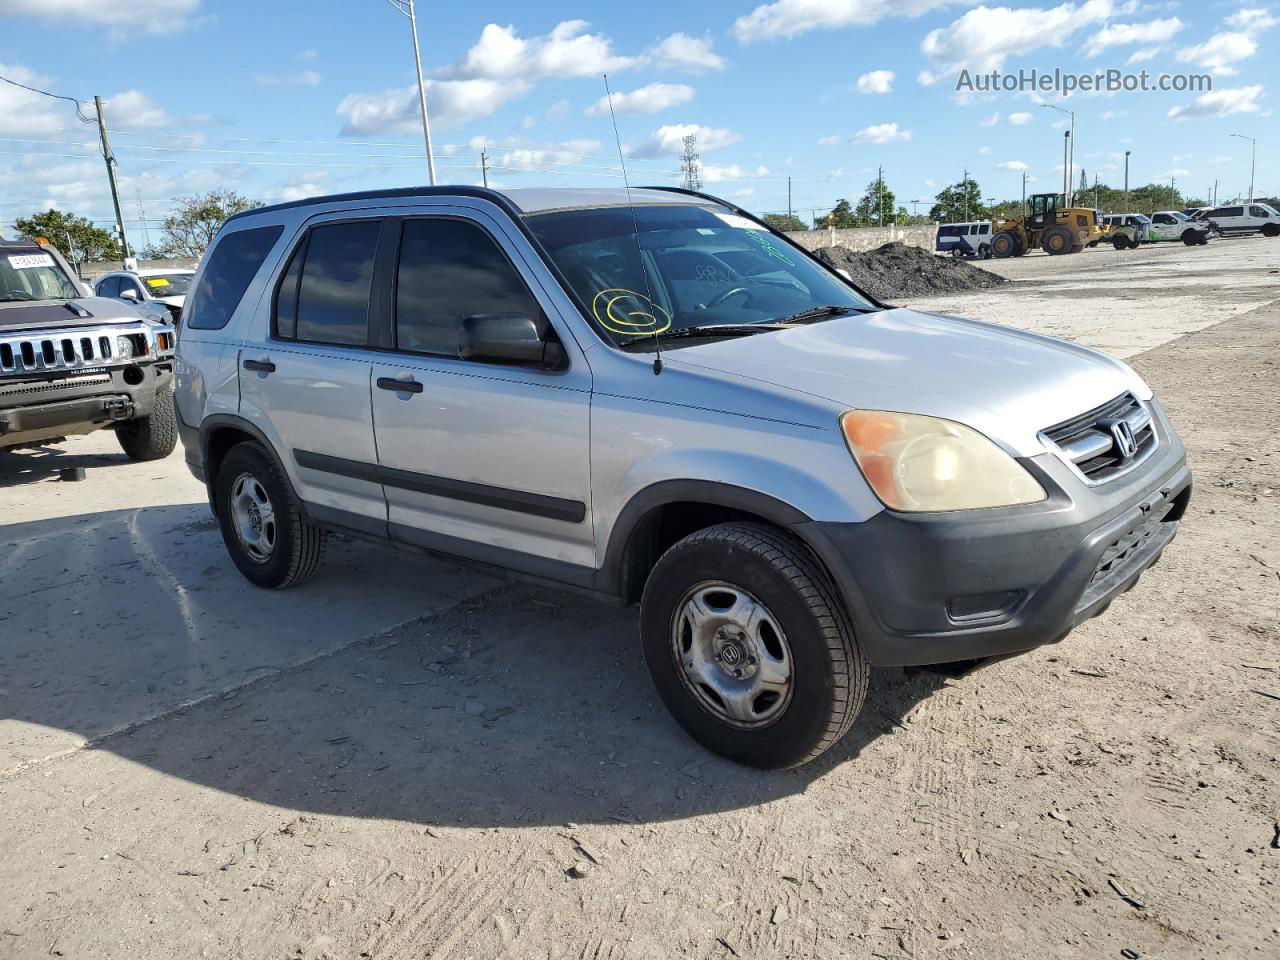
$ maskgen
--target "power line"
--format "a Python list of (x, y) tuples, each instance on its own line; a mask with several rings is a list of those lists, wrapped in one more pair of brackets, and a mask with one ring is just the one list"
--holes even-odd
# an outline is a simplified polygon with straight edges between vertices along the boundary
[(75, 105), (78, 119), (87, 124), (97, 123), (96, 118), (86, 116), (82, 108), (85, 102), (73, 97), (52, 93), (0, 75), (0, 80), (13, 86), (44, 96), (70, 102)]

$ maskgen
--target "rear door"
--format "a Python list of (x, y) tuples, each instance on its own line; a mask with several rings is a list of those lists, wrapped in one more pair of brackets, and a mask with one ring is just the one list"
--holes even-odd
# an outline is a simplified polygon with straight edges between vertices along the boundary
[[(392, 350), (379, 355), (373, 364), (373, 414), (379, 469), (384, 485), (392, 538), (559, 579), (582, 580), (595, 565), (590, 507), (589, 424), (592, 373), (543, 284), (550, 278), (516, 226), (480, 210), (461, 205), (433, 208), (430, 215), (406, 216), (399, 224), (391, 298)], [(460, 359), (459, 350), (462, 319), (487, 314), (531, 316), (555, 330), (569, 359), (563, 369), (552, 370)]]
[(266, 424), (279, 457), (287, 459), (300, 497), (317, 519), (385, 536), (386, 506), (377, 476), (370, 393), (370, 332), (381, 303), (374, 280), (379, 250), (388, 222), (378, 217), (332, 214), (309, 221), (288, 258), (286, 267), (270, 297), (271, 323), (256, 325), (259, 332), (243, 342), (240, 353), (241, 410), (255, 423)]

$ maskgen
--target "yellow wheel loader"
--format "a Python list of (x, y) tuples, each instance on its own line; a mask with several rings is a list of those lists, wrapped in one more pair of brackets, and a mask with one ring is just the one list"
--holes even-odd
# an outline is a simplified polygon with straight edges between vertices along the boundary
[(1027, 216), (1021, 218), (995, 219), (991, 244), (992, 255), (997, 258), (1020, 256), (1038, 247), (1051, 255), (1078, 253), (1086, 247), (1095, 245), (1104, 233), (1096, 210), (1084, 207), (1067, 206), (1062, 194), (1034, 194), (1029, 199)]

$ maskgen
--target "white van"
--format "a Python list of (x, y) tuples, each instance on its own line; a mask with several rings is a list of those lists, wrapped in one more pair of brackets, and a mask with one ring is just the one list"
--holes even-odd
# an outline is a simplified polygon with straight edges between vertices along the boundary
[(1280, 234), (1280, 212), (1268, 205), (1255, 202), (1216, 207), (1199, 215), (1197, 219), (1207, 220), (1213, 223), (1223, 236), (1242, 236), (1260, 233), (1266, 237), (1274, 237)]
[(986, 260), (991, 256), (992, 221), (987, 221), (941, 224), (938, 229), (935, 241), (935, 251), (941, 253), (948, 253), (954, 257), (976, 256)]

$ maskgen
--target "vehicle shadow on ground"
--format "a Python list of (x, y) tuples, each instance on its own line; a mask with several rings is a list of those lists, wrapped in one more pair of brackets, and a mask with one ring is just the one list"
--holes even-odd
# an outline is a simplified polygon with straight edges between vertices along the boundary
[[(703, 750), (679, 729), (656, 696), (639, 651), (636, 611), (489, 577), (486, 591), (444, 611), (179, 711), (96, 744), (101, 749), (183, 780), (295, 811), (473, 827), (575, 822), (660, 821), (754, 805), (799, 792), (836, 765), (854, 762), (883, 735), (897, 731), (912, 708), (948, 682), (934, 673), (874, 670), (866, 707), (847, 736), (824, 757), (794, 772), (761, 772), (729, 763)], [(269, 642), (258, 625), (265, 604), (279, 616), (307, 617), (338, 590), (357, 588), (346, 607), (380, 602), (380, 548), (367, 547), (363, 569), (324, 570), (304, 587), (282, 593), (245, 588), (194, 640), (210, 656), (220, 644)], [(82, 682), (68, 697), (31, 689), (33, 660), (6, 657), (12, 716), (28, 723), (65, 729), (95, 712), (93, 701), (121, 695), (114, 687)], [(393, 565), (409, 582), (433, 583), (450, 566), (397, 551)], [(178, 580), (207, 561), (228, 568), (218, 540), (201, 529), (208, 549), (169, 564)], [(151, 528), (193, 530), (192, 522), (174, 523), (195, 508), (154, 508)], [(137, 645), (161, 618), (145, 615), (113, 642)], [(128, 682), (138, 686), (162, 681), (146, 674), (166, 664), (134, 661)], [(162, 608), (169, 588), (157, 582), (150, 603)], [(65, 639), (51, 634), (45, 641), (55, 646)]]
[(60, 470), (71, 468), (98, 468), (110, 466), (129, 466), (135, 464), (123, 452), (112, 454), (93, 454), (73, 453), (54, 445), (42, 445), (12, 450), (0, 450), (0, 488), (47, 481), (58, 478)]

